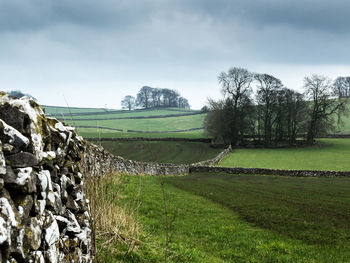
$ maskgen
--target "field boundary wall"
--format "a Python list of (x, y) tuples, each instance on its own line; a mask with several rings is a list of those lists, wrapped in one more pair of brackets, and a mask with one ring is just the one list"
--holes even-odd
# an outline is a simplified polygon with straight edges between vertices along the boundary
[(208, 138), (153, 138), (141, 137), (121, 138), (110, 138), (106, 137), (108, 138), (85, 138), (86, 141), (96, 142), (103, 141), (175, 141), (194, 142), (199, 142), (210, 143), (212, 139)]
[(350, 177), (350, 171), (331, 171), (309, 170), (286, 170), (276, 169), (254, 168), (242, 168), (238, 167), (232, 168), (226, 167), (204, 166), (190, 166), (190, 173), (199, 172), (217, 173), (242, 174), (246, 174), (269, 175), (287, 176), (300, 177)]
[(65, 263), (74, 262), (90, 263), (95, 262), (95, 253), (94, 236), (89, 204), (85, 190), (85, 179), (88, 174), (81, 164), (85, 144), (83, 139), (77, 135), (73, 128), (65, 126), (55, 119), (47, 118), (39, 105), (27, 97), (17, 99), (0, 92), (0, 262)]

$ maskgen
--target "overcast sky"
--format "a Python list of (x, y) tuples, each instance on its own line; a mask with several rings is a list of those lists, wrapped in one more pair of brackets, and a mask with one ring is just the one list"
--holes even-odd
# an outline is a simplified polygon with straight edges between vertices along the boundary
[(217, 77), (219, 73), (235, 66), (244, 67), (254, 72), (271, 74), (281, 79), (287, 87), (301, 91), (304, 76), (316, 73), (333, 77), (350, 75), (350, 0), (126, 0), (0, 0), (0, 80), (1, 90), (19, 90), (33, 95), (42, 104), (50, 105), (121, 108), (120, 101), (126, 95), (135, 95), (142, 86), (176, 89), (189, 100), (192, 108), (199, 109), (206, 103), (208, 97), (217, 98), (221, 96)]

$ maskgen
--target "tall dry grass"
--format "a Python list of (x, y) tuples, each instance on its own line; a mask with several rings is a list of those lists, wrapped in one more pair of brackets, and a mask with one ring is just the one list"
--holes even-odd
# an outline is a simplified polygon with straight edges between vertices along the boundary
[[(118, 254), (124, 253), (124, 257), (122, 257), (121, 262), (130, 253), (137, 248), (140, 243), (139, 238), (141, 231), (140, 225), (137, 220), (139, 203), (132, 208), (126, 208), (121, 205), (119, 193), (123, 185), (123, 176), (118, 174), (111, 174), (98, 178), (90, 178), (86, 180), (86, 192), (90, 202), (91, 213), (94, 220), (93, 223), (93, 227), (95, 235), (95, 239), (99, 242), (98, 248), (95, 248), (97, 259), (100, 251), (101, 250), (107, 251)], [(117, 251), (123, 247), (122, 251)]]

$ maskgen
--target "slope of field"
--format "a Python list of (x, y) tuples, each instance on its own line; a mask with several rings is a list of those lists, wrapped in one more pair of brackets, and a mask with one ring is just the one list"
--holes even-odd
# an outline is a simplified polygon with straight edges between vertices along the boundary
[[(269, 263), (274, 262), (322, 262), (326, 263), (341, 262), (350, 262), (350, 249), (348, 241), (350, 237), (349, 193), (350, 179), (292, 178), (265, 176), (247, 176), (219, 174), (198, 174), (184, 177), (172, 177), (164, 178), (168, 212), (170, 242), (168, 249), (168, 262), (238, 262), (242, 263), (251, 262)], [(164, 262), (165, 232), (162, 194), (159, 177), (144, 177), (126, 176), (125, 188), (120, 192), (124, 199), (123, 205), (130, 207), (137, 205), (138, 217), (146, 234), (140, 237), (140, 245), (125, 257), (125, 262)], [(122, 258), (119, 253), (111, 251), (104, 251), (99, 259), (105, 262), (116, 262), (116, 258)]]
[(62, 117), (62, 115), (57, 115), (58, 118), (63, 118), (73, 120), (96, 120), (94, 119), (101, 120), (115, 119), (130, 118), (153, 118), (158, 116), (161, 117), (176, 116), (189, 115), (193, 115), (200, 114), (200, 111), (176, 111), (169, 109), (162, 110), (154, 110), (134, 111), (102, 112), (95, 112), (73, 113), (72, 115), (66, 114)]
[(317, 144), (313, 146), (301, 148), (265, 149), (234, 149), (232, 153), (224, 158), (217, 166), (230, 167), (261, 168), (282, 169), (294, 169), (317, 170), (325, 170), (346, 171), (350, 171), (350, 139), (319, 139)]
[(175, 117), (164, 118), (142, 119), (131, 119), (109, 120), (98, 120), (91, 121), (87, 120), (83, 121), (75, 121), (67, 120), (66, 123), (75, 126), (94, 126), (105, 127), (110, 128), (121, 129), (126, 132), (127, 130), (150, 131), (172, 131), (203, 127), (204, 117), (205, 119), (206, 114), (198, 114), (200, 115), (195, 115)]
[(45, 109), (45, 113), (49, 115), (58, 115), (60, 116), (65, 115), (70, 116), (71, 113), (78, 113), (97, 112), (106, 112), (106, 109), (100, 108), (88, 108), (70, 107), (62, 107), (56, 106), (40, 105)]
[[(345, 134), (350, 134), (350, 113), (349, 116), (343, 117), (342, 120), (344, 125), (338, 128), (337, 128), (336, 132), (338, 133)], [(349, 107), (349, 112), (350, 110), (350, 105)]]
[[(103, 109), (89, 108), (71, 108), (44, 106), (46, 112), (51, 114), (51, 116), (55, 116), (62, 120), (69, 125), (76, 126), (78, 133), (84, 137), (172, 137), (195, 138), (200, 138), (205, 137), (203, 127), (206, 114), (195, 110), (173, 108), (138, 110), (133, 111), (117, 110), (107, 111)], [(165, 136), (160, 133), (167, 133)]]
[(101, 142), (95, 142), (95, 144), (100, 145), (113, 154), (124, 157), (124, 158), (139, 161), (166, 163), (189, 164), (213, 158), (223, 150), (220, 149), (211, 148), (209, 143), (192, 142), (162, 141), (103, 141)]
[(85, 138), (138, 138), (142, 137), (147, 138), (183, 138), (190, 139), (209, 138), (209, 136), (202, 131), (197, 131), (199, 130), (193, 131), (184, 132), (168, 133), (148, 133), (126, 132), (120, 132), (103, 129), (93, 128), (77, 128), (78, 133)]

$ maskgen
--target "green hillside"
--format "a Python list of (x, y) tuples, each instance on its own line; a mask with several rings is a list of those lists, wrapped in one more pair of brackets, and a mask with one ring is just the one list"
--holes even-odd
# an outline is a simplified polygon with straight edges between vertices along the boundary
[(172, 131), (189, 129), (203, 127), (203, 122), (206, 114), (198, 114), (200, 115), (195, 115), (175, 117), (161, 118), (139, 119), (130, 119), (108, 120), (82, 120), (84, 121), (76, 120), (66, 120), (66, 124), (67, 123), (74, 126), (98, 126), (118, 129), (122, 129), (124, 131), (130, 130), (145, 131)]
[(48, 115), (65, 115), (69, 116), (71, 112), (72, 113), (77, 113), (96, 112), (106, 112), (106, 110), (102, 108), (88, 108), (70, 107), (62, 107), (56, 106), (40, 105), (45, 109), (45, 113)]
[(44, 106), (46, 112), (70, 125), (77, 127), (78, 133), (84, 137), (167, 137), (200, 138), (205, 137), (203, 127), (206, 114), (199, 111), (184, 109), (173, 108), (138, 110), (131, 111), (119, 110), (111, 110), (107, 111), (103, 109), (93, 108), (71, 108), (69, 109), (60, 107)]
[[(127, 111), (125, 110), (108, 110), (101, 108), (72, 108), (48, 106), (44, 106), (46, 113), (61, 120), (70, 125), (76, 126), (79, 133), (84, 137), (170, 137), (199, 138), (206, 137), (203, 129), (198, 129), (203, 127), (206, 114), (195, 110), (173, 108), (151, 109)], [(350, 114), (342, 119), (344, 125), (336, 128), (335, 133), (346, 134), (350, 134)], [(126, 132), (131, 129), (135, 132)]]
[[(90, 112), (85, 112), (84, 114), (80, 114), (76, 113), (73, 116), (65, 114), (64, 117), (66, 119), (74, 119), (72, 120), (80, 119), (84, 119), (88, 120), (93, 119), (98, 119), (102, 120), (107, 119), (130, 118), (140, 118), (145, 117), (145, 118), (157, 116), (168, 117), (166, 116), (180, 115), (178, 116), (185, 115), (193, 115), (201, 113), (197, 111), (177, 111), (169, 110), (163, 109), (165, 110), (156, 110), (142, 111), (138, 111), (132, 112), (128, 111), (114, 112), (116, 111), (106, 112), (99, 112), (101, 113), (96, 112), (96, 114), (87, 115), (87, 113), (92, 113)], [(55, 116), (58, 118), (62, 118), (62, 116)]]

